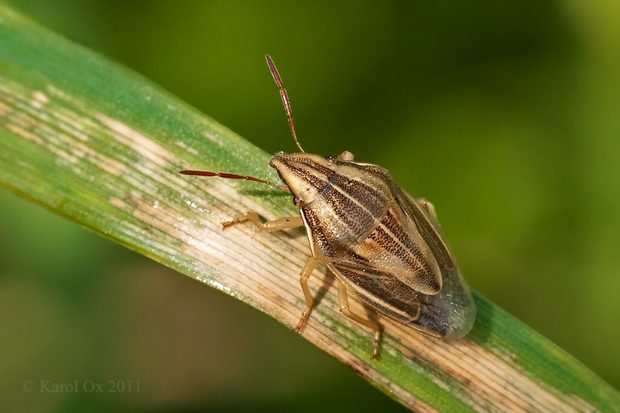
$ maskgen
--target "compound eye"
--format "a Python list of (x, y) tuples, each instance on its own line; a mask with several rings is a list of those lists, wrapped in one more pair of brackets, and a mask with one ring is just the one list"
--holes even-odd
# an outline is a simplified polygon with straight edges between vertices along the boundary
[(293, 202), (295, 206), (299, 206), (302, 202), (302, 198), (298, 196), (296, 196), (293, 198)]
[(324, 158), (329, 162), (333, 162), (334, 161), (334, 157), (332, 156), (328, 156)]

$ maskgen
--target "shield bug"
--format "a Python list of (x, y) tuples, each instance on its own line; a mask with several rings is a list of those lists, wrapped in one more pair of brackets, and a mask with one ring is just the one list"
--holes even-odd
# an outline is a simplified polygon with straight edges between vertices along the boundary
[(317, 265), (322, 262), (339, 280), (339, 299), (340, 311), (349, 318), (373, 330), (374, 334), (373, 357), (377, 357), (382, 329), (378, 321), (354, 312), (349, 308), (348, 295), (353, 294), (364, 304), (383, 316), (433, 336), (448, 340), (462, 337), (468, 333), (474, 323), (476, 310), (469, 288), (460, 274), (454, 258), (442, 236), (436, 213), (432, 204), (423, 199), (414, 199), (396, 184), (387, 170), (377, 165), (355, 162), (353, 153), (346, 151), (335, 158), (306, 153), (301, 146), (297, 137), (288, 96), (273, 60), (266, 55), (267, 63), (280, 92), (293, 138), (301, 152), (292, 154), (281, 152), (274, 155), (269, 163), (277, 172), (284, 185), (280, 185), (249, 176), (201, 171), (181, 171), (182, 174), (251, 180), (290, 192), (301, 215), (263, 222), (255, 211), (222, 223), (224, 228), (250, 221), (260, 229), (270, 232), (305, 226), (312, 254), (300, 273), (300, 282), (306, 304), (296, 328), (298, 332), (303, 328), (314, 305), (314, 298), (308, 286), (308, 279)]

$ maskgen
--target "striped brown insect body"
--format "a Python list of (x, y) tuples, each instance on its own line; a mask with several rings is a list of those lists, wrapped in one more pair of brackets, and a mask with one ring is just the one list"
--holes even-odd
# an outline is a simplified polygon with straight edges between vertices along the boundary
[(250, 212), (239, 218), (223, 223), (224, 228), (248, 221), (267, 231), (283, 230), (304, 225), (307, 230), (312, 255), (301, 272), (300, 281), (307, 305), (296, 327), (297, 332), (302, 329), (314, 304), (314, 300), (308, 286), (308, 279), (316, 266), (321, 262), (334, 273), (339, 282), (340, 311), (346, 316), (374, 330), (373, 357), (377, 357), (382, 328), (377, 321), (350, 311), (347, 294), (352, 293), (366, 305), (386, 317), (434, 336), (446, 339), (456, 339), (468, 333), (474, 323), (476, 310), (469, 288), (459, 272), (454, 259), (441, 234), (434, 207), (425, 200), (414, 200), (395, 183), (387, 170), (377, 165), (355, 162), (353, 154), (346, 151), (334, 158), (305, 153), (297, 139), (288, 97), (273, 61), (267, 56), (268, 65), (279, 88), (294, 139), (302, 152), (291, 154), (281, 152), (274, 155), (269, 164), (275, 169), (285, 186), (246, 176), (196, 171), (184, 171), (180, 173), (252, 180), (292, 192), (294, 204), (300, 208), (300, 216), (262, 222), (256, 213)]

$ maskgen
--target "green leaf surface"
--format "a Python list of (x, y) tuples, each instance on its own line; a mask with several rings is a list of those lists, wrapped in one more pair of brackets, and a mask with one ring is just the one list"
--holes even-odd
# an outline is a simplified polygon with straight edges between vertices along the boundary
[[(309, 255), (307, 240), (301, 231), (268, 234), (250, 225), (222, 230), (220, 222), (253, 210), (268, 219), (297, 214), (288, 194), (247, 182), (179, 176), (178, 170), (191, 169), (236, 172), (276, 181), (276, 174), (267, 167), (269, 155), (136, 74), (54, 34), (0, 4), (0, 184), (15, 193), (187, 275), (235, 297), (268, 314), (289, 327), (294, 327), (304, 306), (297, 275)], [(620, 395), (578, 361), (476, 293), (478, 320), (467, 338), (451, 343), (424, 336), (388, 320), (384, 321), (386, 333), (380, 360), (370, 360), (371, 333), (339, 315), (333, 279), (319, 269), (311, 280), (311, 288), (322, 296), (302, 336), (348, 365), (394, 399), (417, 411), (620, 411)]]

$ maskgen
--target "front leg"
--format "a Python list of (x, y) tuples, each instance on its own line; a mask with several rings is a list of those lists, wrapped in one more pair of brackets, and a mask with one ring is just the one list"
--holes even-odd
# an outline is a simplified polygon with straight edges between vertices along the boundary
[[(245, 215), (222, 223), (224, 229), (234, 225), (249, 221), (255, 224), (259, 229), (270, 232), (298, 227), (303, 225), (303, 219), (299, 216), (282, 218), (270, 221), (262, 222), (257, 213), (253, 212), (249, 212)], [(296, 332), (300, 333), (307, 321), (310, 313), (314, 305), (314, 299), (312, 294), (308, 285), (308, 280), (314, 270), (319, 263), (319, 261), (311, 257), (302, 270), (300, 276), (300, 284), (304, 295), (306, 307), (303, 311), (301, 316), (295, 329)]]
[(223, 230), (231, 226), (243, 223), (249, 221), (256, 225), (259, 229), (270, 232), (295, 228), (303, 225), (303, 221), (300, 216), (288, 217), (267, 221), (263, 222), (257, 213), (251, 211), (246, 213), (247, 214), (229, 221), (222, 222)]

